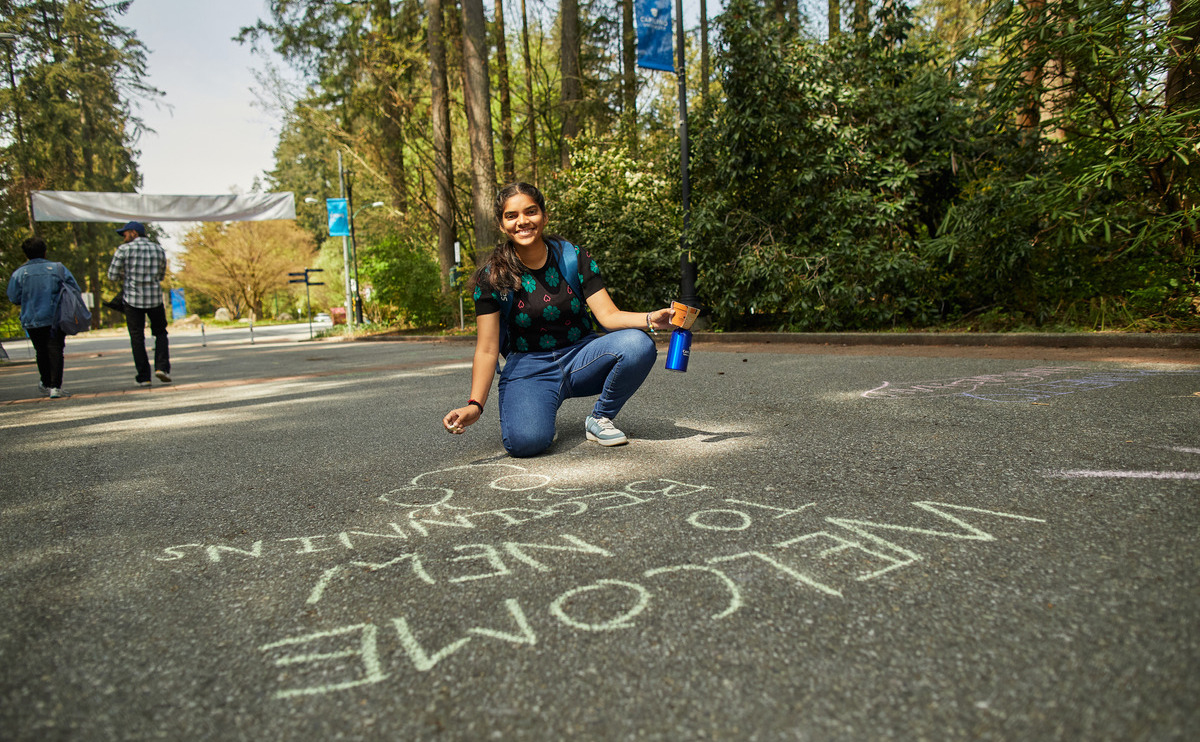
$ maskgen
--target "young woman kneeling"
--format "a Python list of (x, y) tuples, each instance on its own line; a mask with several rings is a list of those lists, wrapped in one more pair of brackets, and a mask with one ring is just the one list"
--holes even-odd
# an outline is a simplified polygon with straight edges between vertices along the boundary
[[(502, 350), (508, 350), (498, 386), (500, 424), (504, 448), (514, 457), (530, 457), (545, 451), (554, 440), (557, 410), (567, 398), (599, 395), (591, 413), (583, 422), (587, 439), (608, 447), (628, 443), (628, 438), (612, 421), (644, 381), (658, 356), (654, 342), (643, 330), (670, 329), (670, 307), (639, 314), (618, 309), (607, 292), (600, 270), (588, 251), (546, 233), (547, 215), (544, 197), (535, 186), (519, 181), (503, 188), (496, 196), (495, 214), (505, 239), (474, 275), (477, 330), (469, 403), (446, 414), (442, 424), (451, 433), (460, 434), (481, 417)], [(597, 335), (587, 313), (587, 307), (607, 333)]]

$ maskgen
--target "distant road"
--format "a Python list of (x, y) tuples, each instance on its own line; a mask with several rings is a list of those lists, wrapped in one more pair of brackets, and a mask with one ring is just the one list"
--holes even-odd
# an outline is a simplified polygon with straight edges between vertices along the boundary
[[(204, 344), (239, 344), (253, 342), (293, 342), (308, 339), (310, 335), (309, 323), (295, 324), (248, 327), (220, 328), (208, 327), (201, 329), (168, 327), (169, 341), (172, 348), (192, 347)], [(109, 352), (129, 347), (129, 339), (124, 329), (106, 329), (67, 338), (66, 354)], [(2, 343), (11, 361), (34, 360), (33, 346), (27, 338), (13, 339), (9, 338)], [(313, 335), (331, 327), (331, 323), (313, 321), (312, 330)], [(147, 326), (147, 346), (153, 347), (153, 339)]]

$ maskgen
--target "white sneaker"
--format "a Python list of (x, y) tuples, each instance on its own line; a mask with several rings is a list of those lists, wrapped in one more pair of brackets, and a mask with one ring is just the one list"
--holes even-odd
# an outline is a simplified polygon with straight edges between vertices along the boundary
[(51, 399), (55, 399), (63, 397), (64, 395), (63, 391), (59, 388), (49, 388), (49, 396)]
[(628, 443), (628, 438), (623, 432), (616, 428), (610, 419), (602, 417), (588, 416), (585, 420), (585, 433), (588, 440), (597, 442), (603, 446), (615, 446)]
[(164, 383), (170, 383), (172, 380), (170, 376), (167, 372), (160, 370), (156, 370), (155, 375), (158, 379)]

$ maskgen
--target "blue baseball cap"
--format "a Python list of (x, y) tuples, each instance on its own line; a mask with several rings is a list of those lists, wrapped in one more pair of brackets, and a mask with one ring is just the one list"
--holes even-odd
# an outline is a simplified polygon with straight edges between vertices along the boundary
[(116, 230), (118, 234), (123, 234), (127, 231), (132, 230), (136, 231), (140, 236), (145, 236), (145, 228), (142, 223), (135, 221), (130, 221), (120, 228)]

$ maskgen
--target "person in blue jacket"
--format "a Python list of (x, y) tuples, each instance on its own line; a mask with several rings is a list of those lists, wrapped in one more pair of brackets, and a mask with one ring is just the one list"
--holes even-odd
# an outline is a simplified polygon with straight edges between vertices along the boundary
[(7, 295), (10, 301), (21, 306), (19, 320), (35, 348), (37, 364), (40, 376), (39, 393), (54, 399), (69, 396), (63, 389), (65, 336), (53, 327), (60, 292), (65, 283), (79, 290), (79, 286), (70, 271), (63, 264), (46, 260), (47, 246), (42, 238), (32, 237), (25, 240), (20, 246), (28, 260), (14, 272), (8, 284)]
[[(644, 313), (619, 310), (609, 295), (597, 264), (586, 249), (572, 245), (562, 238), (546, 234), (547, 216), (544, 195), (533, 185), (517, 181), (498, 192), (493, 210), (505, 239), (475, 274), (476, 340), (469, 402), (443, 417), (444, 429), (458, 435), (481, 417), (502, 350), (507, 358), (498, 383), (499, 415), (503, 446), (512, 457), (529, 457), (545, 451), (554, 440), (557, 410), (567, 398), (599, 395), (591, 413), (584, 421), (585, 438), (606, 447), (628, 443), (628, 436), (614, 425), (613, 419), (642, 384), (655, 362), (658, 350), (648, 332), (670, 328), (670, 307)], [(588, 308), (607, 334), (598, 335), (587, 312)]]

